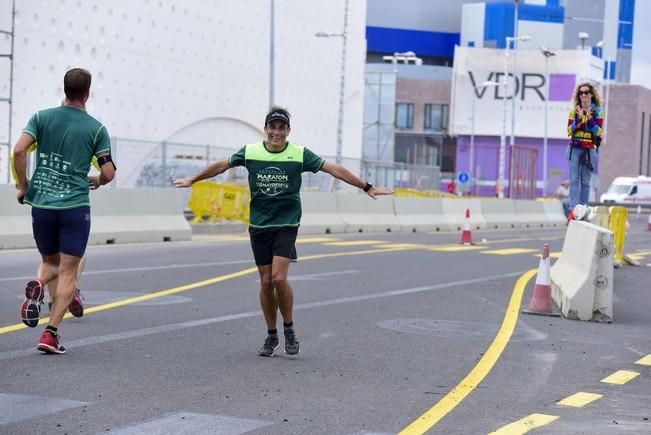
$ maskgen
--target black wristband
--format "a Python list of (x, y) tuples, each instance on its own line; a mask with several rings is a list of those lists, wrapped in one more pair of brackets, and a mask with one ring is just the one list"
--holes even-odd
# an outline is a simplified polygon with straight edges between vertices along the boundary
[(371, 183), (367, 182), (366, 183), (364, 187), (363, 186), (363, 191), (366, 192), (367, 192), (374, 186)]

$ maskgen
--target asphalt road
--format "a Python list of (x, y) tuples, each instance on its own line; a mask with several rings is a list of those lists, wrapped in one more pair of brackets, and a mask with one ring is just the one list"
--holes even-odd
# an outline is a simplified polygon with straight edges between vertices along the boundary
[[(460, 251), (458, 233), (388, 233), (305, 236), (298, 240), (299, 262), (290, 266), (290, 279), (295, 291), (295, 324), (302, 352), (289, 357), (280, 350), (270, 359), (255, 355), (267, 332), (258, 305), (258, 279), (246, 235), (203, 236), (190, 242), (92, 247), (88, 251), (88, 266), (79, 284), (86, 297), (86, 315), (80, 319), (66, 319), (60, 329), (66, 356), (41, 355), (35, 347), (46, 320), (35, 329), (23, 328), (17, 313), (26, 281), (32, 277), (39, 258), (34, 250), (0, 251), (0, 434), (68, 433), (273, 434), (372, 434), (429, 432), (442, 434), (521, 433), (511, 425), (526, 417), (533, 433), (576, 434), (651, 433), (651, 366), (635, 363), (651, 353), (651, 236), (644, 221), (633, 221), (624, 251), (641, 261), (641, 266), (615, 269), (614, 323), (604, 324), (521, 314), (518, 309), (529, 304), (543, 242), (556, 254), (562, 249), (565, 228), (472, 232), (477, 245)], [(601, 382), (619, 369), (640, 374), (620, 385)], [(577, 408), (556, 403), (581, 391), (589, 403)]]

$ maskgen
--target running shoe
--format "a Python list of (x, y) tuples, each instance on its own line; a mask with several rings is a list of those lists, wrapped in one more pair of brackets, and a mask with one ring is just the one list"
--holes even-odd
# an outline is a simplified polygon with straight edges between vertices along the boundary
[(84, 307), (83, 303), (84, 299), (83, 295), (81, 295), (80, 290), (76, 287), (72, 302), (69, 304), (68, 308), (71, 314), (75, 317), (82, 317), (84, 313)]
[(261, 356), (269, 357), (273, 356), (275, 350), (278, 348), (279, 344), (278, 335), (272, 336), (273, 335), (268, 335), (263, 345), (258, 351), (258, 355)]
[(58, 334), (56, 334), (46, 329), (42, 334), (37, 347), (38, 350), (49, 354), (64, 354), (66, 351), (64, 347), (59, 344), (59, 338)]
[(24, 324), (32, 328), (37, 326), (39, 321), (41, 304), (43, 303), (44, 295), (44, 285), (37, 279), (27, 283), (25, 291), (25, 299), (21, 305), (20, 312), (21, 318)]
[(285, 353), (289, 355), (294, 355), (299, 353), (299, 343), (293, 330), (283, 332), (285, 336)]

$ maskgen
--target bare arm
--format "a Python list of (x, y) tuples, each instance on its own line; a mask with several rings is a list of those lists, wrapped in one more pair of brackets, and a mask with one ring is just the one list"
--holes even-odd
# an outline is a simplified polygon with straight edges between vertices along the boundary
[[(104, 185), (112, 181), (115, 175), (116, 171), (115, 166), (112, 161), (107, 161), (102, 164), (100, 168), (100, 174), (97, 176), (90, 176), (88, 177), (90, 189), (95, 190)], [(104, 155), (98, 157), (100, 160)]]
[[(367, 183), (344, 167), (338, 164), (329, 162), (325, 162), (320, 170), (351, 185), (363, 189)], [(366, 192), (370, 197), (375, 198), (380, 195), (390, 195), (394, 193), (390, 188), (381, 188), (373, 186)]]
[(18, 202), (22, 204), (25, 193), (28, 187), (28, 182), (26, 172), (26, 164), (28, 148), (35, 142), (35, 139), (30, 135), (26, 133), (22, 133), (17, 142), (14, 149), (14, 166), (16, 170), (17, 179), (16, 180), (16, 186), (18, 191), (17, 196)]
[(228, 160), (224, 159), (215, 162), (211, 164), (194, 176), (182, 179), (178, 179), (174, 181), (174, 185), (180, 188), (185, 187), (189, 187), (193, 184), (199, 181), (211, 178), (224, 172), (230, 168)]

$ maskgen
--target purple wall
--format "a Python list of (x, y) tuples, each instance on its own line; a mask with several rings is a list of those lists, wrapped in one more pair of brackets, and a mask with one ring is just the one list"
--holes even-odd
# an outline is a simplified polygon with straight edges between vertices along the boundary
[[(474, 150), (475, 154), (475, 165), (480, 168), (479, 180), (490, 184), (490, 186), (478, 186), (476, 192), (482, 196), (495, 196), (495, 184), (498, 174), (500, 137), (490, 136), (475, 136)], [(565, 157), (568, 139), (548, 139), (548, 181), (547, 190), (548, 194), (553, 193), (564, 179), (568, 179), (568, 169)], [(537, 174), (538, 185), (537, 194), (542, 196), (543, 162), (543, 138), (521, 138), (515, 137), (515, 145), (523, 147), (532, 148), (538, 150)], [(457, 136), (457, 157), (456, 164), (457, 172), (466, 171), (470, 173), (469, 166), (470, 136)], [(505, 176), (508, 182), (510, 155), (509, 137), (506, 137)], [(446, 189), (447, 182), (443, 184), (442, 190)]]

